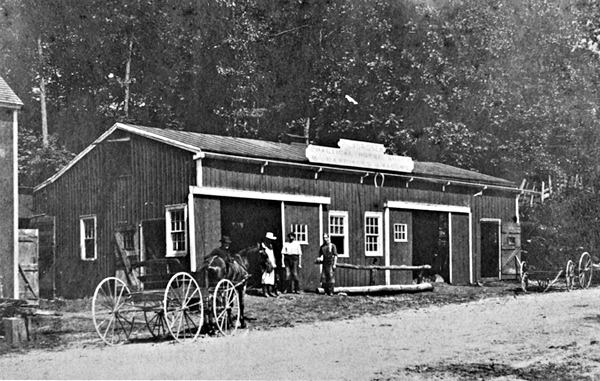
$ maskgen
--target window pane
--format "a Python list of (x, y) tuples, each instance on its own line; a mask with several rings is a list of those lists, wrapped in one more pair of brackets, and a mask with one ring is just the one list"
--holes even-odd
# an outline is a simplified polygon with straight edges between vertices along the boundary
[(135, 244), (134, 239), (135, 233), (132, 231), (127, 231), (123, 232), (123, 245), (125, 250), (132, 250), (135, 248)]
[(291, 227), (291, 232), (295, 234), (296, 241), (300, 243), (308, 243), (308, 226), (304, 224), (292, 224)]
[(86, 239), (85, 242), (85, 258), (88, 259), (94, 259), (95, 257), (95, 240), (93, 239)]
[(96, 223), (94, 218), (81, 218), (82, 226), (82, 248), (81, 259), (96, 259), (95, 245), (96, 247), (96, 234), (95, 227)]
[(341, 255), (345, 254), (344, 241), (344, 237), (342, 236), (332, 236), (330, 240), (331, 240), (331, 243), (335, 244), (338, 254)]
[(172, 252), (185, 252), (187, 249), (186, 230), (185, 211), (184, 207), (179, 209), (172, 209), (168, 211), (170, 220), (168, 227), (170, 227), (171, 249)]

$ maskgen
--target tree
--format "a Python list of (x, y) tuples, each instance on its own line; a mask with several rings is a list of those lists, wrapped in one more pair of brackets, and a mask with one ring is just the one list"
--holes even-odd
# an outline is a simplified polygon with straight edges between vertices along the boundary
[(59, 144), (58, 139), (56, 135), (50, 135), (47, 139), (47, 144), (41, 135), (25, 128), (20, 127), (18, 139), (18, 158), (19, 180), (19, 186), (34, 187), (53, 175), (70, 162), (75, 155)]

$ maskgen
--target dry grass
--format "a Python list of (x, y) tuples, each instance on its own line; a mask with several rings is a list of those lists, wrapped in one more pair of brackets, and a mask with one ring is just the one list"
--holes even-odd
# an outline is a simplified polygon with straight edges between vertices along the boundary
[[(246, 313), (249, 329), (266, 330), (282, 327), (293, 327), (299, 324), (308, 324), (319, 321), (351, 319), (366, 315), (380, 315), (404, 309), (417, 309), (429, 306), (476, 301), (483, 298), (513, 295), (519, 292), (518, 284), (514, 282), (495, 282), (477, 286), (453, 286), (442, 284), (436, 284), (435, 290), (430, 292), (348, 296), (338, 295), (332, 297), (311, 293), (282, 295), (278, 298), (264, 298), (250, 291), (246, 298)], [(76, 300), (41, 301), (38, 309), (56, 314), (30, 317), (30, 333), (33, 340), (18, 347), (11, 347), (0, 341), (0, 355), (12, 352), (23, 352), (31, 349), (60, 350), (73, 343), (88, 345), (103, 345), (96, 334), (91, 313), (91, 298)], [(136, 338), (140, 340), (147, 340), (151, 337), (145, 330), (143, 317), (139, 317)]]

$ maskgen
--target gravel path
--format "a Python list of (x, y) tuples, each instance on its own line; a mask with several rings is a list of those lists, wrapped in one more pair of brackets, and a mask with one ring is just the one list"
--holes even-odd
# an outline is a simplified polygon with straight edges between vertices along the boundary
[(406, 310), (382, 316), (364, 316), (358, 319), (298, 325), (292, 328), (281, 328), (268, 331), (242, 331), (234, 337), (208, 337), (188, 345), (169, 343), (137, 343), (108, 348), (89, 342), (77, 343), (62, 351), (31, 351), (26, 354), (0, 356), (0, 378), (7, 379), (305, 379), (347, 379), (354, 380), (377, 379), (494, 379), (501, 380), (536, 379), (532, 376), (545, 374), (552, 379), (600, 379), (600, 288), (585, 290), (485, 299), (475, 302)]

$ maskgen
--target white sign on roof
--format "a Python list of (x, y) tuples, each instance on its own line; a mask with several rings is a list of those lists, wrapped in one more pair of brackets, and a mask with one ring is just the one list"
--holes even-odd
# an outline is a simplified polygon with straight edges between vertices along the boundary
[(415, 166), (412, 158), (404, 156), (385, 155), (385, 145), (374, 143), (364, 142), (344, 139), (340, 139), (338, 143), (339, 148), (310, 145), (306, 148), (306, 156), (309, 161), (313, 163), (328, 164), (340, 166), (354, 167), (411, 173)]

